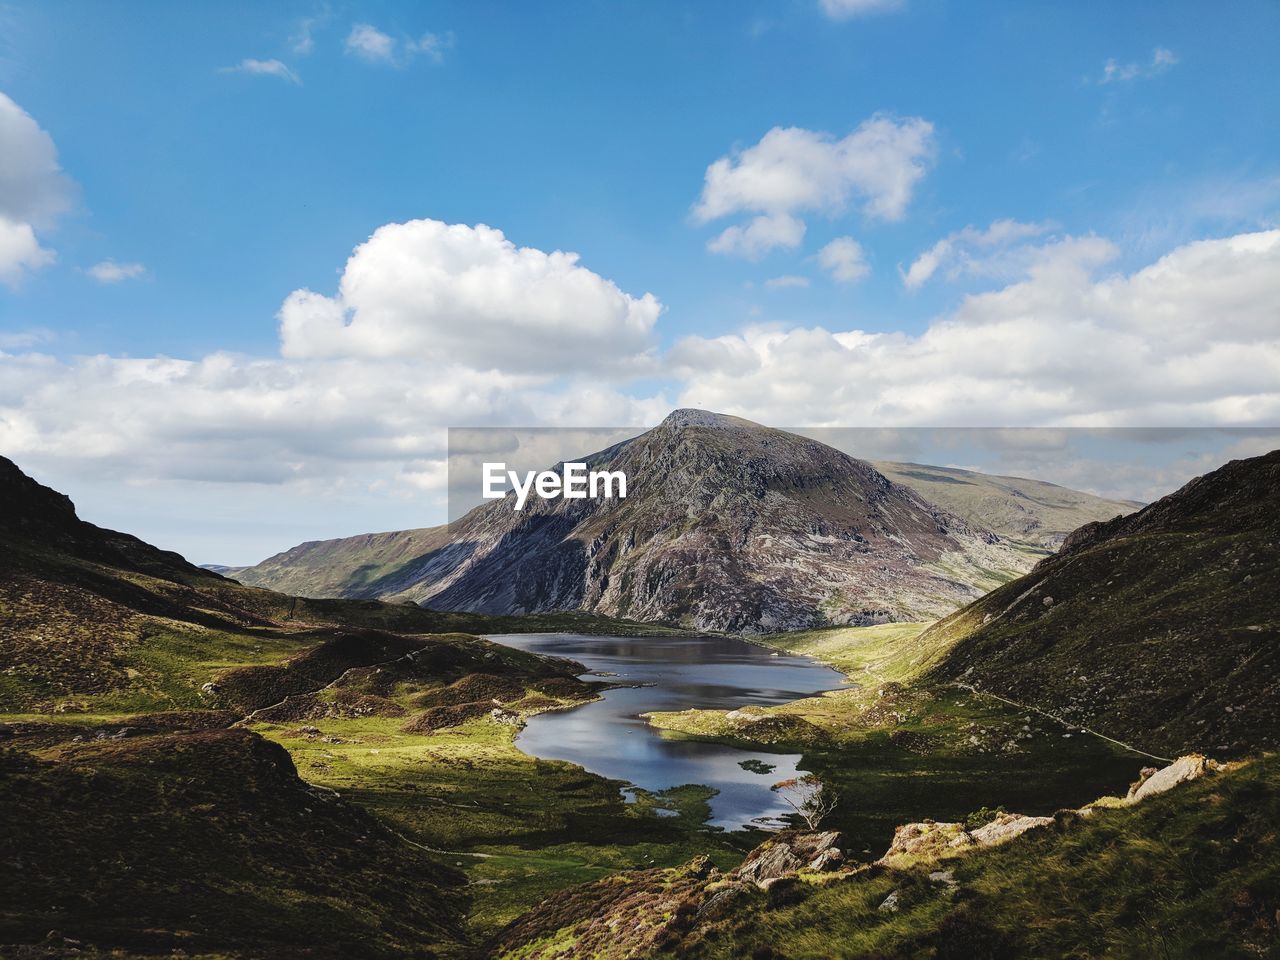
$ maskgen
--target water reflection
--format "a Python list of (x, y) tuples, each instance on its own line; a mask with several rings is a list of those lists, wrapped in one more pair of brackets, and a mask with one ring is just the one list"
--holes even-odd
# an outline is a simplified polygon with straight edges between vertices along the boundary
[(578, 660), (595, 674), (616, 675), (609, 679), (649, 685), (607, 690), (603, 700), (565, 711), (533, 716), (516, 741), (522, 750), (535, 756), (572, 761), (595, 773), (654, 792), (689, 784), (704, 784), (718, 791), (710, 801), (712, 824), (731, 830), (753, 823), (773, 824), (790, 809), (768, 787), (797, 773), (798, 755), (741, 750), (716, 744), (664, 738), (638, 716), (651, 711), (777, 704), (841, 686), (844, 679), (840, 673), (806, 658), (774, 654), (763, 648), (732, 638), (656, 638), (610, 637), (568, 634), (498, 635), (489, 638), (519, 649)]

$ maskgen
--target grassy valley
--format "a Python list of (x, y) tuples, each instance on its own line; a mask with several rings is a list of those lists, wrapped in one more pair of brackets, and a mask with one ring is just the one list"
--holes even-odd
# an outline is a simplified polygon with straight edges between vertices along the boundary
[[(365, 599), (310, 600), (240, 584), (128, 537), (80, 522), (68, 502), (9, 468), (1, 474), (0, 645), (0, 813), (12, 826), (0, 841), (0, 940), (27, 955), (281, 957), (809, 957), (1136, 956), (1152, 941), (1168, 956), (1256, 956), (1275, 940), (1280, 891), (1274, 866), (1275, 720), (1274, 455), (1229, 466), (1132, 516), (1085, 527), (1033, 570), (945, 619), (757, 635), (755, 643), (829, 662), (850, 678), (845, 687), (779, 705), (649, 714), (663, 734), (797, 753), (836, 799), (818, 835), (709, 829), (709, 791), (693, 784), (623, 802), (618, 783), (517, 749), (519, 726), (538, 712), (571, 708), (601, 695), (610, 678), (580, 679), (581, 665), (493, 644), (481, 634), (545, 629), (613, 634), (672, 631), (580, 613), (496, 618)], [(1148, 799), (1129, 788), (1191, 748), (1241, 764), (1186, 760), (1204, 777)], [(839, 853), (817, 868), (785, 852), (821, 840)], [(744, 860), (784, 865), (767, 880), (746, 880)]]

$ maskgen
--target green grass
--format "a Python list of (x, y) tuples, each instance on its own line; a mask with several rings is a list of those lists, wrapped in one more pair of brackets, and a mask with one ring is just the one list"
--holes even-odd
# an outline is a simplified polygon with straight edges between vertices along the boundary
[[(1186, 786), (1132, 808), (1108, 811), (1059, 831), (1051, 829), (1034, 833), (1001, 847), (827, 885), (795, 887), (790, 903), (771, 904), (760, 894), (728, 922), (703, 931), (672, 956), (710, 958), (760, 957), (799, 960), (887, 957), (995, 957), (1083, 958), (1087, 957), (1236, 958), (1278, 956), (1280, 894), (1280, 762), (1273, 755), (1234, 771)], [(953, 890), (928, 880), (929, 871), (951, 868), (958, 886)], [(895, 913), (878, 910), (891, 891), (898, 891), (901, 909)]]
[[(403, 719), (362, 718), (314, 721), (314, 726), (340, 743), (305, 737), (281, 725), (258, 725), (254, 729), (288, 748), (303, 778), (329, 789), (369, 810), (416, 843), (449, 853), (444, 860), (468, 872), (474, 904), (468, 922), (475, 935), (486, 935), (557, 890), (622, 870), (672, 865), (706, 852), (727, 866), (737, 861), (751, 840), (726, 838), (704, 827), (707, 811), (704, 793), (691, 789), (644, 796), (635, 804), (623, 803), (617, 783), (591, 774), (569, 763), (532, 758), (514, 746), (514, 729), (482, 718), (426, 736), (402, 733)], [(659, 815), (659, 810), (676, 811), (676, 816)]]

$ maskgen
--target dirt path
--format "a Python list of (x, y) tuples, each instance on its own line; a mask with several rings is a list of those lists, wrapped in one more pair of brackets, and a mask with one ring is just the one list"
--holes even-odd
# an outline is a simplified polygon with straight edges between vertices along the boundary
[(1021, 703), (994, 693), (982, 690), (970, 684), (955, 681), (953, 685), (975, 695), (988, 697), (1023, 710), (1029, 711), (1054, 721), (1072, 730), (1076, 730), (1103, 740), (1137, 754), (1166, 763), (1172, 763), (1174, 759), (1156, 755), (1087, 727), (1031, 705)]

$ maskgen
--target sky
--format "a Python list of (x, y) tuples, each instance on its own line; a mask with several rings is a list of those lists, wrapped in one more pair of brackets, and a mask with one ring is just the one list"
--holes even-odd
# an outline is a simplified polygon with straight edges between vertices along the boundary
[[(649, 425), (677, 406), (700, 406), (776, 425), (821, 427), (1252, 428), (1166, 444), (1157, 482), (1180, 482), (1211, 460), (1257, 452), (1280, 421), (1280, 80), (1274, 54), (1280, 11), (1275, 2), (1072, 4), (888, 0), (501, 3), (54, 3), (0, 3), (0, 453), (76, 500), (82, 515), (208, 562), (249, 563), (302, 540), (426, 525), (445, 519), (447, 427)], [(1092, 468), (1078, 444), (1026, 460), (1014, 440), (973, 467), (1023, 464), (1028, 472), (1113, 496), (1150, 498), (1154, 475)]]

